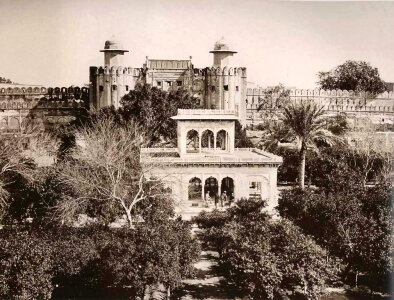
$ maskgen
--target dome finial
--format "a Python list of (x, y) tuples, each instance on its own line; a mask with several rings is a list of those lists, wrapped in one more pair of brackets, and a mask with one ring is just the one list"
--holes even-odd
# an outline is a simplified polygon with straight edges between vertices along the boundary
[(231, 48), (229, 45), (225, 40), (226, 39), (222, 36), (219, 40), (215, 42), (214, 46), (214, 50), (210, 51), (210, 53), (218, 53), (222, 52), (222, 53), (226, 52), (231, 53), (238, 53), (235, 51), (229, 49)]

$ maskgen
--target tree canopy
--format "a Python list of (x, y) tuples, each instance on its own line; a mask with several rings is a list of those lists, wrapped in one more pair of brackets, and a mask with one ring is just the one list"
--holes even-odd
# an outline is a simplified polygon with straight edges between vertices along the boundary
[(286, 294), (290, 293), (298, 297), (295, 299), (316, 299), (322, 295), (325, 285), (329, 279), (333, 280), (336, 275), (336, 262), (332, 261), (325, 251), (317, 245), (312, 239), (305, 235), (295, 226), (287, 220), (272, 220), (270, 216), (261, 209), (266, 205), (263, 200), (241, 199), (225, 212), (214, 211), (210, 212), (203, 212), (194, 219), (202, 231), (201, 235), (204, 242), (218, 250), (220, 254), (219, 266), (225, 279), (234, 285), (239, 292), (242, 299), (249, 297), (253, 299), (283, 299)]
[(323, 71), (318, 73), (318, 83), (321, 89), (332, 90), (338, 89), (345, 90), (352, 90), (358, 92), (362, 91), (369, 92), (373, 94), (378, 94), (386, 90), (386, 86), (384, 81), (380, 77), (378, 69), (371, 66), (368, 62), (348, 60), (330, 71)]
[(200, 107), (199, 99), (193, 97), (184, 90), (180, 90), (167, 92), (149, 85), (139, 85), (122, 98), (122, 107), (119, 111), (126, 121), (132, 120), (146, 132), (147, 140), (152, 144), (164, 141), (176, 141), (176, 122), (171, 117), (177, 115), (177, 109), (191, 109)]

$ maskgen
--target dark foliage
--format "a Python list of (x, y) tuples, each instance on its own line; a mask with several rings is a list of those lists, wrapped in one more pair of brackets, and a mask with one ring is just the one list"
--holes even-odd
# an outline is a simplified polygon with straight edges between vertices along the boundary
[(148, 288), (163, 284), (169, 288), (176, 288), (181, 286), (181, 280), (193, 273), (193, 264), (199, 255), (199, 244), (191, 237), (190, 226), (179, 220), (169, 221), (154, 226), (142, 224), (133, 230), (128, 228), (114, 229), (93, 226), (81, 228), (47, 228), (6, 228), (0, 229), (0, 295), (2, 299), (50, 299), (55, 287), (73, 289), (100, 288), (115, 287), (119, 289), (127, 288), (127, 295), (141, 296)]
[(234, 284), (241, 293), (254, 299), (277, 299), (282, 298), (287, 294), (298, 295), (297, 298), (318, 298), (322, 293), (326, 282), (335, 278), (336, 270), (336, 264), (328, 257), (326, 253), (309, 238), (300, 232), (298, 228), (285, 220), (275, 221), (266, 213), (261, 210), (265, 205), (263, 200), (242, 199), (226, 212), (203, 213), (194, 219), (202, 231), (201, 237), (205, 243), (219, 250), (220, 256), (220, 266), (224, 276), (229, 282)]
[(145, 131), (150, 145), (163, 141), (175, 143), (177, 138), (176, 129), (176, 121), (170, 118), (176, 115), (178, 109), (191, 109), (200, 107), (199, 100), (191, 96), (185, 90), (180, 90), (167, 92), (149, 85), (139, 85), (122, 98), (122, 107), (119, 112), (126, 121), (133, 120)]
[(369, 92), (373, 94), (378, 94), (386, 90), (386, 86), (384, 82), (380, 77), (378, 69), (372, 67), (369, 63), (362, 61), (353, 61), (349, 60), (328, 72), (319, 72), (318, 75), (319, 78), (318, 83), (322, 89), (333, 90), (339, 89), (344, 90), (362, 91)]
[(236, 119), (235, 126), (235, 147), (238, 148), (250, 148), (254, 147), (253, 143), (251, 141), (247, 136), (246, 132), (246, 128), (242, 127), (241, 123), (237, 120)]
[(356, 189), (352, 183), (346, 182), (353, 187), (345, 189), (343, 183), (341, 188), (334, 188), (311, 191), (311, 190), (302, 191), (298, 189), (282, 192), (278, 208), (281, 216), (289, 219), (302, 228), (303, 232), (314, 237), (318, 244), (329, 250), (329, 252), (343, 260), (346, 265), (343, 275), (343, 279), (349, 279), (349, 274), (360, 272), (367, 275), (372, 279), (369, 283), (373, 288), (379, 289), (383, 288), (393, 270), (393, 250), (391, 242), (391, 235), (393, 231), (393, 211), (390, 193), (391, 189), (385, 185), (380, 185), (370, 188), (362, 188)]

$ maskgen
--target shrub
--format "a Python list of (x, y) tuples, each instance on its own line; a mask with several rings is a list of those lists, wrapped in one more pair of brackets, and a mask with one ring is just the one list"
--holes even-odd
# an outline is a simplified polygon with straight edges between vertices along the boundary
[(55, 229), (51, 228), (24, 228), (6, 228), (1, 230), (0, 245), (0, 295), (5, 298), (9, 299), (50, 299), (55, 285), (61, 285), (70, 284), (72, 279), (78, 278), (78, 282), (82, 285), (87, 282), (87, 278), (80, 276), (91, 261), (98, 258), (98, 253), (92, 237), (93, 230), (90, 228), (67, 228), (67, 227)]
[(242, 199), (237, 201), (235, 206), (225, 212), (214, 211), (210, 213), (201, 213), (195, 220), (202, 232), (201, 236), (204, 242), (217, 249), (220, 254), (219, 262), (225, 278), (236, 286), (239, 291), (245, 296), (249, 296), (255, 299), (271, 299), (280, 297), (289, 292), (293, 293), (297, 291), (299, 295), (309, 298), (316, 298), (321, 295), (327, 281), (334, 278), (336, 274), (336, 263), (329, 257), (327, 253), (290, 222), (285, 220), (277, 221), (271, 219), (269, 215), (262, 210), (266, 203), (262, 200)]
[(125, 229), (118, 229), (109, 234), (104, 237), (106, 240), (100, 250), (100, 260), (97, 261), (102, 284), (120, 287), (129, 286), (131, 294), (142, 299), (149, 289), (159, 284), (164, 284), (165, 287), (173, 289), (181, 286), (181, 280), (190, 275), (194, 271), (192, 266), (198, 257), (199, 253), (199, 247), (197, 243), (191, 236), (190, 227), (181, 221), (176, 220), (162, 223), (162, 224), (154, 227), (146, 226), (137, 226), (135, 230)]
[(356, 190), (352, 189), (346, 190), (341, 189), (333, 192), (322, 191), (318, 190), (314, 191), (307, 190), (303, 191), (296, 189), (282, 192), (278, 207), (281, 216), (289, 219), (302, 228), (303, 232), (314, 237), (318, 244), (326, 248), (332, 254), (343, 260), (346, 265), (343, 275), (343, 279), (348, 279), (350, 272), (357, 273), (362, 272), (378, 280), (372, 280), (379, 285), (374, 285), (372, 281), (370, 283), (373, 288), (382, 288), (393, 270), (393, 247), (391, 243), (391, 237), (393, 229), (393, 209), (389, 195), (388, 186), (382, 185), (371, 188)]
[(0, 241), (0, 295), (2, 299), (16, 299), (20, 300), (35, 299), (50, 299), (53, 288), (52, 280), (54, 273), (52, 266), (52, 253), (50, 248), (39, 236), (32, 234), (27, 231), (19, 231), (2, 229)]

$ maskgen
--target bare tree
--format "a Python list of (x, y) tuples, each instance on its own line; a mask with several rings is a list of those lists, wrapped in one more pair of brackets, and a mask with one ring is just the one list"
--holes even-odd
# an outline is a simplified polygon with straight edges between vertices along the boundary
[(390, 172), (390, 160), (393, 156), (394, 150), (392, 143), (390, 143), (384, 133), (382, 135), (378, 135), (372, 124), (368, 125), (356, 127), (353, 131), (349, 132), (348, 141), (349, 146), (352, 156), (354, 166), (359, 169), (363, 177), (362, 176), (363, 185), (366, 186), (369, 174), (374, 168), (377, 161), (381, 160), (383, 164), (380, 171), (382, 176), (387, 177)]
[(64, 161), (59, 168), (60, 181), (65, 190), (64, 197), (57, 207), (57, 212), (62, 220), (70, 220), (80, 213), (95, 210), (97, 217), (101, 217), (107, 224), (112, 220), (121, 215), (126, 215), (128, 224), (131, 228), (136, 220), (136, 208), (139, 203), (157, 197), (163, 197), (164, 189), (161, 180), (151, 178), (147, 175), (149, 171), (149, 167), (140, 168), (140, 146), (143, 140), (142, 136), (134, 123), (120, 126), (115, 123), (111, 117), (104, 117), (94, 121), (91, 125), (78, 130), (76, 134), (77, 140), (77, 146)]

